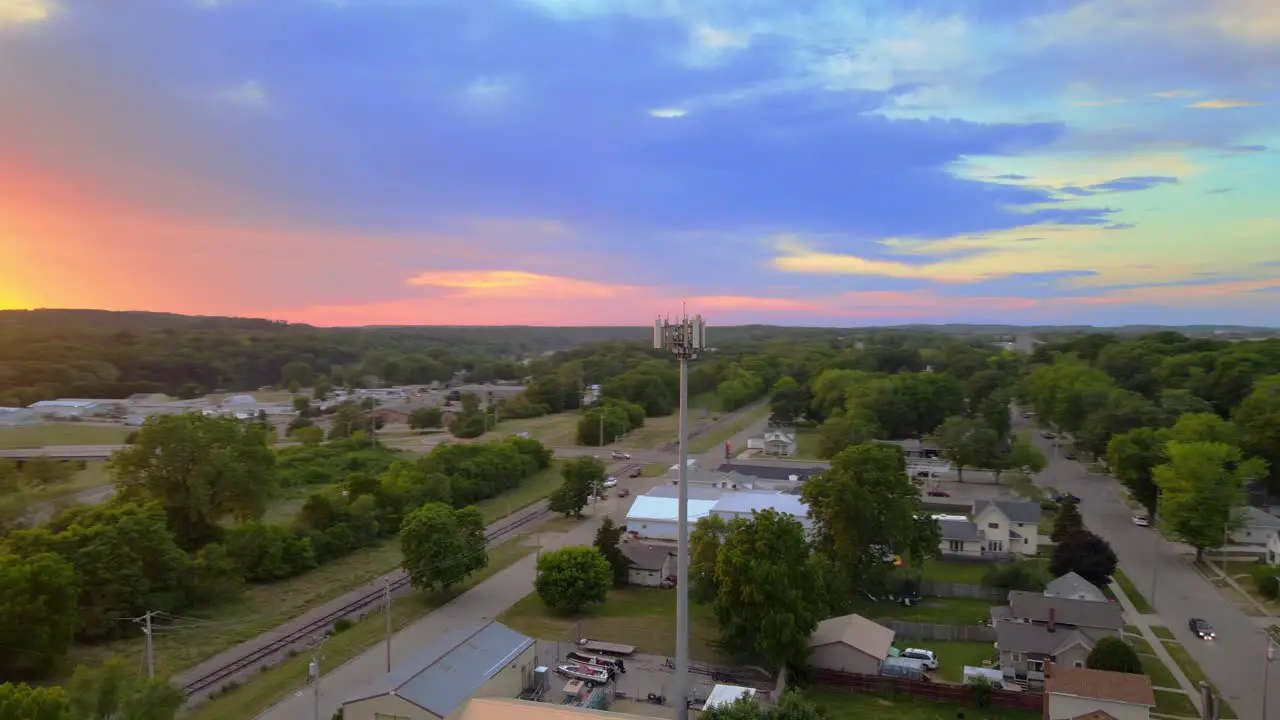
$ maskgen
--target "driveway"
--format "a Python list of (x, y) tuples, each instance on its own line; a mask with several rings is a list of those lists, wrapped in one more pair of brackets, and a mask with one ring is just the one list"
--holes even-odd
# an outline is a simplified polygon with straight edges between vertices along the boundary
[[(1164, 624), (1185, 647), (1243, 720), (1262, 720), (1266, 640), (1259, 624), (1229, 603), (1199, 575), (1176, 545), (1163, 540), (1156, 530), (1133, 525), (1131, 509), (1120, 499), (1118, 483), (1108, 475), (1093, 475), (1079, 462), (1066, 460), (1037, 431), (1030, 434), (1049, 460), (1047, 468), (1034, 479), (1037, 484), (1071, 492), (1081, 498), (1080, 511), (1088, 528), (1109, 542), (1126, 574), (1155, 609)], [(1186, 623), (1190, 617), (1202, 617), (1214, 626), (1219, 639), (1209, 643), (1192, 636)], [(1280, 677), (1270, 684), (1269, 706), (1280, 709)], [(1031, 422), (1017, 417), (1014, 424), (1019, 429), (1036, 430)]]

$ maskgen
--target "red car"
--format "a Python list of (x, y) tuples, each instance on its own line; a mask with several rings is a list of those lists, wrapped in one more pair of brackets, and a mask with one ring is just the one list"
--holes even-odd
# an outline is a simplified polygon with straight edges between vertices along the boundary
[(927, 490), (927, 495), (931, 497), (949, 497), (952, 495), (950, 493), (945, 491), (939, 490)]
[(624, 498), (630, 495), (630, 489), (621, 489), (617, 494), (617, 498)]

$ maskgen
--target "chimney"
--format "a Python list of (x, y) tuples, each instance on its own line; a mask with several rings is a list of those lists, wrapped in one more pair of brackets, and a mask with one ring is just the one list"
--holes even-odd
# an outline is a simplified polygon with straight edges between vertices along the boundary
[(1056, 607), (1049, 607), (1047, 627), (1048, 632), (1055, 632), (1056, 626)]

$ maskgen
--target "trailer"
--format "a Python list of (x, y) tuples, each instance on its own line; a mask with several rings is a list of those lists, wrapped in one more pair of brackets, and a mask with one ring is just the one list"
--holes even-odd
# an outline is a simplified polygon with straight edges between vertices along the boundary
[(579, 648), (583, 651), (594, 654), (617, 657), (626, 657), (635, 654), (636, 650), (635, 646), (596, 641), (585, 638), (581, 638), (578, 643)]

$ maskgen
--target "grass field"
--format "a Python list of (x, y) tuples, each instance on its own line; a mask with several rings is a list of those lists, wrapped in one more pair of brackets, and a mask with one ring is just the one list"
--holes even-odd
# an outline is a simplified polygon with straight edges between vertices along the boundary
[(1181, 691), (1169, 691), (1155, 690), (1156, 705), (1155, 712), (1165, 715), (1179, 717), (1198, 718), (1199, 714), (1189, 697)]
[[(643, 426), (620, 438), (606, 447), (639, 450), (654, 449), (677, 440), (678, 436), (679, 421), (678, 414), (673, 414), (668, 416), (646, 418)], [(694, 418), (691, 414), (690, 421), (691, 425), (695, 422)]]
[[(219, 624), (214, 632), (157, 634), (155, 645), (157, 672), (174, 673), (192, 666), (240, 642), (272, 629), (312, 608), (330, 601), (399, 568), (402, 554), (396, 539), (389, 539), (382, 544), (360, 550), (296, 577), (269, 584), (248, 585), (236, 601), (200, 609), (201, 619)], [(558, 472), (554, 467), (532, 477), (516, 489), (478, 505), (487, 524), (492, 524), (509, 514), (541, 500), (560, 484)], [(100, 645), (73, 647), (68, 667), (87, 662), (97, 663), (117, 653), (135, 662), (143, 658), (144, 644), (139, 636)], [(537, 531), (537, 527), (528, 527), (529, 532)]]
[(1129, 600), (1140, 614), (1151, 614), (1153, 610), (1144, 597), (1131, 580), (1121, 569), (1117, 568), (1113, 577), (1113, 579), (1120, 587)]
[(897, 641), (898, 645), (904, 647), (918, 646), (936, 652), (939, 662), (938, 675), (947, 682), (960, 683), (964, 681), (963, 666), (982, 667), (984, 662), (998, 659), (997, 654), (991, 643), (987, 642), (937, 641), (910, 640), (903, 638)]
[[(1159, 687), (1177, 689), (1179, 686), (1170, 669), (1158, 658), (1152, 653), (1144, 653), (1139, 650), (1139, 658), (1142, 664), (1143, 673), (1150, 678), (1154, 686)], [(1135, 650), (1139, 649), (1135, 645)]]
[(49, 423), (41, 425), (18, 427), (0, 428), (0, 449), (14, 449), (35, 448), (48, 446), (111, 445), (122, 444), (131, 429), (119, 426), (96, 425), (80, 423)]
[(1166, 627), (1157, 625), (1152, 625), (1150, 628), (1155, 636), (1163, 640), (1175, 640), (1174, 636), (1170, 630)]
[(716, 428), (710, 432), (689, 440), (689, 446), (690, 452), (696, 454), (706, 453), (717, 447), (722, 445), (732, 437), (746, 430), (768, 416), (770, 412), (769, 406), (766, 404)]
[(797, 459), (821, 459), (818, 450), (820, 442), (820, 434), (817, 428), (798, 428), (796, 432), (796, 439), (797, 451), (794, 457)]
[[(1207, 677), (1197, 662), (1191, 656), (1184, 646), (1175, 640), (1164, 641), (1165, 649), (1170, 655), (1194, 687), (1199, 687), (1199, 682), (1207, 682), (1217, 693), (1217, 689)], [(1225, 699), (1223, 699), (1220, 715), (1224, 720), (1238, 717)], [(1167, 628), (1163, 628), (1167, 633)]]
[[(579, 631), (581, 636), (602, 641), (634, 645), (640, 653), (670, 656), (675, 652), (676, 595), (675, 591), (653, 588), (629, 587), (611, 590), (607, 603), (576, 615), (560, 615), (548, 610), (535, 593), (531, 593), (496, 618), (501, 622), (531, 637), (548, 640), (572, 640)], [(690, 657), (700, 661), (716, 661), (717, 655), (712, 644), (716, 635), (716, 621), (709, 606), (691, 604), (690, 631)]]
[(906, 696), (887, 698), (871, 694), (849, 693), (824, 689), (808, 689), (803, 695), (825, 711), (826, 720), (864, 720), (868, 718), (891, 718), (895, 720), (954, 720), (959, 717), (969, 720), (1040, 720), (1042, 712), (988, 709), (980, 709), (973, 705), (938, 703)]
[(923, 580), (963, 584), (981, 585), (984, 577), (995, 565), (987, 563), (974, 562), (945, 561), (937, 559), (927, 559), (923, 571)]
[(929, 597), (923, 599), (919, 604), (908, 606), (898, 603), (885, 601), (879, 602), (862, 601), (855, 603), (852, 611), (870, 619), (880, 619), (952, 625), (975, 625), (990, 619), (990, 608), (998, 603), (984, 600), (968, 598), (939, 598)]
[(577, 425), (582, 413), (574, 411), (547, 415), (535, 418), (500, 420), (496, 429), (477, 438), (479, 442), (497, 439), (524, 432), (529, 433), (529, 437), (538, 440), (548, 446), (572, 446), (576, 444)]
[[(226, 718), (251, 718), (304, 685), (307, 679), (310, 654), (302, 653), (266, 670), (245, 683), (202, 705), (186, 717), (195, 720), (212, 720)], [(393, 603), (391, 614), (393, 630), (399, 631), (478, 584), (530, 554), (534, 549), (523, 543), (523, 537), (517, 537), (492, 549), (489, 555), (489, 565), (469, 578), (460, 586), (446, 593), (413, 593)], [(384, 614), (379, 610), (373, 612), (364, 620), (333, 636), (324, 645), (325, 667), (331, 670), (381, 643), (385, 636)]]
[(660, 477), (666, 474), (669, 469), (668, 465), (664, 463), (652, 463), (644, 466), (642, 473), (643, 477)]

